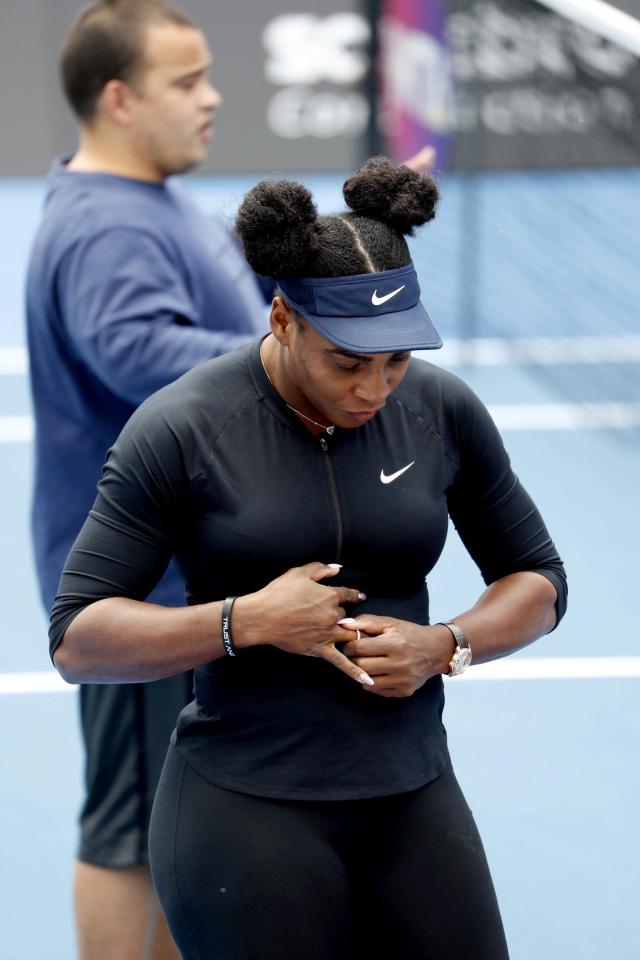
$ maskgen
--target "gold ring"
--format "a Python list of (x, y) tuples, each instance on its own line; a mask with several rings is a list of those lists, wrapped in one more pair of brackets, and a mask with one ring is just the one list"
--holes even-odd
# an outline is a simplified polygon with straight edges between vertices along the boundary
[(360, 640), (361, 639), (361, 635), (360, 631), (356, 626), (356, 640)]

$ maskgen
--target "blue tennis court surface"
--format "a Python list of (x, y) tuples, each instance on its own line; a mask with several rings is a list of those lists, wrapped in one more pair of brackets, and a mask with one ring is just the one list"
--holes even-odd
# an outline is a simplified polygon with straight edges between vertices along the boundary
[[(639, 841), (634, 817), (640, 786), (638, 693), (640, 677), (638, 558), (640, 467), (640, 281), (637, 264), (640, 176), (639, 170), (546, 175), (536, 178), (519, 175), (445, 179), (441, 215), (412, 243), (425, 301), (448, 346), (437, 361), (450, 366), (476, 389), (502, 427), (515, 467), (541, 508), (567, 566), (570, 590), (569, 611), (558, 631), (489, 671), (447, 683), (446, 721), (455, 767), (481, 829), (499, 896), (513, 960), (636, 960), (640, 954)], [(38, 180), (0, 180), (2, 325), (0, 329), (0, 592), (5, 630), (0, 650), (1, 894), (4, 921), (0, 960), (68, 960), (74, 953), (69, 892), (82, 769), (73, 690), (41, 692), (49, 674), (45, 616), (41, 610), (32, 569), (28, 518), (31, 474), (30, 407), (26, 376), (21, 293), (28, 248), (38, 219), (44, 184)], [(433, 619), (448, 618), (471, 605), (483, 587), (477, 572), (453, 533), (430, 585)], [(191, 178), (188, 185), (205, 208), (232, 212), (252, 178)], [(340, 196), (337, 178), (307, 178), (325, 210), (336, 209)]]

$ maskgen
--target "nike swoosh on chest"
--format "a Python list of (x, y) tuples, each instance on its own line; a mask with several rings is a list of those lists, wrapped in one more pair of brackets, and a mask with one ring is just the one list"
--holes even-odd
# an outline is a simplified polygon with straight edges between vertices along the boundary
[(398, 478), (408, 470), (414, 465), (415, 461), (412, 462), (401, 468), (397, 471), (389, 475), (385, 474), (383, 469), (381, 470), (380, 475), (380, 481), (384, 484), (388, 484), (392, 482)]

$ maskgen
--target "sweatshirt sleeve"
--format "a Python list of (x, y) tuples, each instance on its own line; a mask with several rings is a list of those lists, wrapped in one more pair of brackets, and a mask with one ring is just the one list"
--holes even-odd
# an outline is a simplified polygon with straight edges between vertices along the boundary
[(51, 656), (60, 643), (68, 626), (83, 608), (101, 599), (118, 596), (144, 600), (161, 578), (175, 550), (184, 513), (189, 485), (182, 444), (167, 412), (159, 408), (157, 397), (153, 397), (132, 416), (108, 454), (94, 504), (67, 558), (52, 611), (49, 635)]
[(455, 461), (454, 478), (448, 490), (448, 507), (451, 518), (466, 548), (478, 566), (485, 583), (489, 584), (511, 573), (525, 571), (534, 571), (546, 577), (556, 589), (556, 626), (565, 613), (567, 602), (567, 582), (563, 564), (537, 507), (513, 471), (500, 435), (487, 409), (467, 386), (462, 384), (461, 393), (451, 420), (452, 447), (450, 455)]
[[(65, 304), (64, 319), (66, 330), (75, 351), (97, 378), (127, 402), (136, 405), (158, 389), (173, 381), (199, 363), (230, 351), (255, 339), (255, 333), (239, 333), (222, 325), (214, 330), (200, 326), (199, 308), (181, 273), (171, 261), (169, 253), (153, 235), (141, 229), (112, 227), (75, 244), (60, 266), (58, 280), (60, 302)], [(224, 315), (224, 304), (220, 304), (221, 319)]]

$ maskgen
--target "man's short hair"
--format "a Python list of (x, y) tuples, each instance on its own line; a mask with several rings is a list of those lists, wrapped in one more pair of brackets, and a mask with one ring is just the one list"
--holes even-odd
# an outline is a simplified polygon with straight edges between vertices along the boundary
[(98, 98), (107, 83), (115, 78), (130, 83), (143, 65), (145, 29), (151, 24), (167, 22), (186, 27), (195, 26), (185, 13), (161, 0), (103, 0), (85, 9), (72, 24), (64, 42), (60, 59), (60, 70), (64, 92), (71, 107), (81, 122), (88, 122), (95, 116)]

